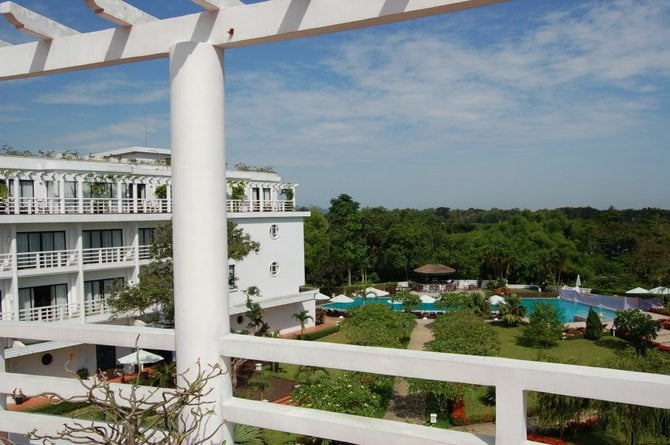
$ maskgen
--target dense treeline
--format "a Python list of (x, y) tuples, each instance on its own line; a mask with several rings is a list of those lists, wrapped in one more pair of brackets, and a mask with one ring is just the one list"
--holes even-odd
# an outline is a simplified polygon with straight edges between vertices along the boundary
[(456, 269), (455, 278), (472, 279), (506, 279), (510, 282), (541, 284), (547, 286), (571, 283), (580, 275), (584, 286), (600, 289), (623, 289), (636, 286), (651, 287), (670, 284), (670, 211), (657, 209), (628, 210), (581, 208), (561, 208), (553, 210), (481, 209), (456, 210), (444, 207), (421, 210), (407, 209), (363, 208), (351, 197), (343, 194), (333, 199), (327, 212), (314, 208), (305, 225), (306, 282), (330, 291), (350, 281), (384, 282), (409, 280), (414, 268), (427, 263), (443, 263)]

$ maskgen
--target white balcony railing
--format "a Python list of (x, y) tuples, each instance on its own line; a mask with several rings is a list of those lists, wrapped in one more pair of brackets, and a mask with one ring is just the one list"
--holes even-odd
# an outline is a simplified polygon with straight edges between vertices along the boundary
[(120, 247), (91, 248), (83, 249), (82, 254), (83, 264), (96, 264), (113, 263), (134, 261), (135, 257), (135, 248), (132, 246), (118, 246)]
[(50, 322), (68, 320), (79, 316), (79, 304), (75, 303), (66, 303), (64, 304), (20, 309), (18, 313), (19, 321), (29, 321)]
[[(262, 361), (287, 363), (440, 381), (447, 381), (492, 386), (496, 387), (496, 445), (532, 443), (526, 440), (527, 415), (525, 405), (525, 395), (529, 390), (668, 409), (670, 405), (670, 376), (600, 368), (452, 354), (265, 338), (230, 334), (220, 338), (220, 349), (226, 355)], [(379, 419), (373, 419), (303, 408), (242, 399), (232, 397), (222, 401), (228, 421), (354, 443), (397, 445), (410, 443), (433, 444), (493, 444), (492, 440), (467, 433)], [(8, 320), (0, 324), (0, 336), (50, 340), (88, 342), (99, 340), (119, 346), (174, 350), (175, 335), (173, 330), (103, 325), (85, 325), (81, 326), (37, 324), (28, 327)], [(0, 393), (11, 393), (13, 388), (21, 387), (25, 393), (35, 394), (56, 389), (62, 394), (74, 395), (82, 392), (81, 385), (72, 378), (42, 377), (0, 371)], [(63, 420), (32, 414), (0, 411), (0, 431), (24, 433), (39, 425), (42, 433), (61, 431)], [(220, 378), (230, 378), (225, 372)]]
[(5, 254), (0, 254), (0, 272), (8, 272), (12, 270), (13, 264), (13, 259), (12, 255), (8, 253), (3, 253)]
[[(168, 214), (172, 212), (172, 200), (164, 199), (105, 198), (19, 198), (9, 197), (0, 202), (0, 215), (5, 214), (9, 215), (16, 214), (46, 215), (69, 214)], [(227, 208), (229, 212), (292, 212), (296, 209), (293, 200), (270, 200), (266, 201), (252, 200), (227, 200)]]
[(234, 212), (244, 213), (251, 212), (291, 212), (295, 210), (294, 202), (291, 200), (270, 200), (266, 201), (250, 200), (227, 200), (227, 212)]
[(73, 249), (73, 250), (44, 251), (34, 252), (24, 252), (18, 253), (16, 262), (18, 270), (31, 269), (51, 269), (72, 266), (76, 266), (78, 263), (78, 259), (79, 251)]
[(97, 298), (85, 301), (84, 306), (84, 311), (86, 316), (110, 314), (110, 308), (106, 297), (101, 298)]

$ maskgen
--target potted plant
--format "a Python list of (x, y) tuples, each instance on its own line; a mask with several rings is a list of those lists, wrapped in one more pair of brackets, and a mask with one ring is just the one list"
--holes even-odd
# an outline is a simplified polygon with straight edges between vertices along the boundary
[(0, 181), (0, 212), (4, 213), (8, 211), (8, 209), (9, 189), (5, 181)]
[(165, 184), (161, 184), (157, 186), (156, 186), (154, 190), (154, 194), (156, 198), (160, 200), (160, 208), (162, 212), (166, 211), (167, 209), (167, 185)]

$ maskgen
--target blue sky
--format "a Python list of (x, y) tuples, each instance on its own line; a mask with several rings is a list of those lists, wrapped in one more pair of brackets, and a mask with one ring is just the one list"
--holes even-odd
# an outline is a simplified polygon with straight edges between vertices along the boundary
[[(328, 207), (330, 198), (347, 192), (364, 206), (480, 208), (552, 208), (566, 206), (633, 208), (652, 207), (670, 208), (670, 4), (666, 0), (515, 0), (497, 5), (369, 29), (226, 51), (226, 137), (228, 162), (274, 167), (286, 181), (298, 183), (298, 204)], [(148, 146), (170, 147), (167, 59), (136, 64), (0, 83), (0, 144), (31, 150), (76, 150), (83, 154), (145, 143), (145, 109)], [(112, 26), (94, 15), (79, 0), (16, 0), (20, 4), (83, 32)], [(191, 1), (129, 0), (133, 4), (160, 18), (200, 11)], [(15, 43), (31, 40), (3, 21), (0, 25), (0, 39)]]

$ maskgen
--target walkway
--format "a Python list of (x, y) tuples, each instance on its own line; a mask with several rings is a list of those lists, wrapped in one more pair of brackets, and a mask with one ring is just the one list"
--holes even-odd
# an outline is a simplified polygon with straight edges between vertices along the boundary
[[(384, 417), (385, 419), (417, 424), (425, 424), (426, 420), (425, 405), (425, 397), (419, 395), (409, 394), (409, 383), (403, 378), (397, 377), (394, 387), (394, 393)], [(432, 331), (430, 325), (433, 320), (429, 320), (419, 319), (411, 334), (408, 349), (413, 350), (424, 350), (424, 345), (433, 339)]]

